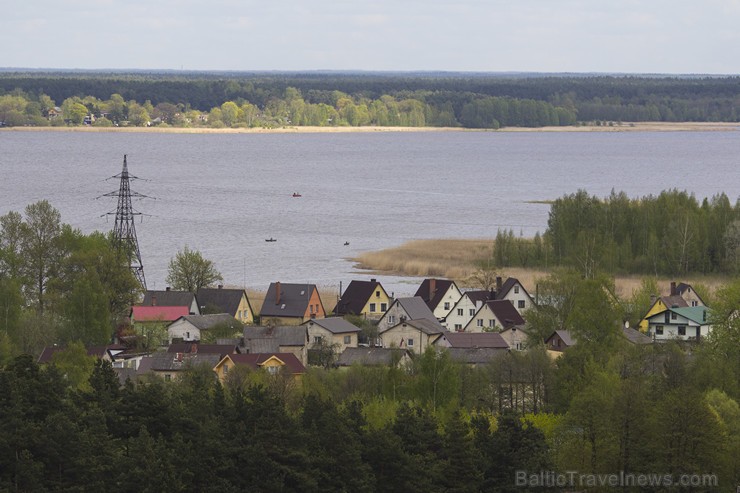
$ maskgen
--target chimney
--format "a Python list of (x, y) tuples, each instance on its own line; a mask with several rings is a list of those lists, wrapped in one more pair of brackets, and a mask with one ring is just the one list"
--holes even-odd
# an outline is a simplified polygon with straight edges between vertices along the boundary
[(496, 298), (496, 291), (493, 289), (491, 289), (488, 296), (488, 300), (495, 300)]
[(502, 278), (499, 276), (497, 276), (496, 279), (496, 291), (499, 292), (501, 291), (502, 285)]
[(221, 284), (220, 283), (217, 287), (219, 288), (217, 289), (223, 289), (224, 286)]
[(670, 283), (670, 294), (671, 296), (675, 296), (677, 294), (676, 283), (675, 281), (674, 281)]
[(279, 305), (281, 300), (281, 287), (280, 282), (276, 282), (275, 284), (276, 294), (276, 305)]
[(166, 291), (170, 291), (171, 290), (170, 286), (167, 286), (166, 289)]
[(156, 306), (157, 304), (157, 298), (156, 296), (152, 296), (151, 301), (151, 306)]
[(430, 279), (429, 282), (429, 300), (431, 300), (434, 296), (435, 290), (436, 292), (436, 279)]
[(371, 282), (375, 283), (376, 282), (377, 282), (375, 278), (371, 278)]

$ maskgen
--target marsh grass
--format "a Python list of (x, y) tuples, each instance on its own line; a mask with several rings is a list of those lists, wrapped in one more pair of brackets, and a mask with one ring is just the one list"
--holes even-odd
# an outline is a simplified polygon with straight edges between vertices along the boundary
[[(470, 280), (471, 275), (486, 264), (486, 259), (493, 257), (494, 239), (431, 239), (429, 240), (413, 240), (397, 247), (362, 254), (352, 259), (360, 269), (365, 269), (377, 274), (424, 277), (439, 277), (455, 280), (460, 287), (476, 288)], [(491, 265), (500, 277), (516, 277), (534, 297), (537, 282), (549, 274), (549, 270), (541, 269), (514, 267), (498, 268)], [(656, 281), (664, 296), (669, 294), (670, 281), (685, 282), (694, 285), (703, 285), (713, 292), (728, 281), (728, 277), (692, 275), (684, 278), (658, 277)], [(639, 288), (642, 278), (649, 276), (635, 275), (617, 275), (614, 280), (617, 293), (623, 300), (629, 298), (635, 289)]]

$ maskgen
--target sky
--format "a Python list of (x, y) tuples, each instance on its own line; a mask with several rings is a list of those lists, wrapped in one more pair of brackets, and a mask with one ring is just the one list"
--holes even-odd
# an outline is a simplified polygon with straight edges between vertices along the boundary
[(101, 0), (7, 0), (0, 18), (0, 67), (14, 68), (280, 71), (341, 70), (398, 71), (531, 72), (713, 74), (740, 74), (740, 0), (372, 0)]

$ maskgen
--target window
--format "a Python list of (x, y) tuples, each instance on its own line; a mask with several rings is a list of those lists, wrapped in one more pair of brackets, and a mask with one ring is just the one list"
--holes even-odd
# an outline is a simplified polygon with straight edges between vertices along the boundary
[(450, 302), (445, 302), (444, 305), (444, 309), (446, 310), (450, 310)]
[(226, 374), (228, 373), (229, 369), (229, 368), (228, 364), (224, 364), (223, 367), (223, 373)]
[(311, 304), (310, 307), (310, 313), (313, 314), (314, 312), (314, 305)]
[(279, 369), (279, 367), (277, 366), (269, 366), (271, 367), (267, 367), (268, 374), (275, 375), (278, 373)]
[(685, 336), (686, 334), (686, 327), (684, 326), (679, 326), (678, 329), (678, 335)]
[(379, 290), (375, 292), (375, 297), (378, 298), (380, 297), (380, 292)]
[(495, 319), (489, 319), (489, 324), (487, 325), (491, 328), (494, 328), (495, 326)]
[(457, 315), (459, 316), (463, 316), (464, 310), (462, 308), (458, 308), (457, 311)]
[(471, 316), (471, 317), (475, 315), (475, 308), (470, 308), (469, 311), (469, 316)]
[(520, 290), (519, 289), (519, 285), (515, 285), (514, 288), (514, 292), (515, 294), (519, 294)]
[(323, 337), (321, 336), (314, 336), (314, 342), (315, 344), (319, 344), (323, 341)]
[(237, 313), (237, 318), (240, 319), (242, 318), (242, 314), (241, 310), (238, 310)]
[(188, 330), (186, 333), (185, 339), (188, 340), (190, 339), (190, 333)]
[(462, 324), (455, 324), (454, 329), (455, 327), (455, 331), (462, 331)]
[(478, 327), (483, 327), (483, 319), (478, 319), (476, 322)]
[(414, 340), (413, 338), (409, 338), (407, 342), (407, 346), (409, 347), (413, 347), (414, 345)]
[(376, 303), (370, 303), (369, 307), (369, 311), (372, 313), (375, 313), (376, 311)]
[(164, 377), (165, 381), (171, 381), (171, 375), (169, 374), (165, 374)]
[(671, 312), (671, 320), (676, 320), (677, 318), (677, 314), (675, 312)]
[(388, 317), (388, 321), (389, 325), (391, 325), (395, 324), (395, 316), (393, 315), (389, 315)]
[(380, 306), (380, 311), (383, 312), (387, 311), (387, 303), (381, 303)]
[(656, 335), (663, 335), (663, 326), (657, 326), (655, 331)]
[(351, 336), (349, 335), (345, 335), (343, 341), (344, 339), (344, 344), (347, 345), (351, 344)]
[(692, 302), (691, 306), (694, 307), (698, 306), (698, 301), (694, 301), (696, 300), (692, 301)]
[(518, 303), (518, 308), (523, 309), (525, 308), (525, 300), (519, 300)]

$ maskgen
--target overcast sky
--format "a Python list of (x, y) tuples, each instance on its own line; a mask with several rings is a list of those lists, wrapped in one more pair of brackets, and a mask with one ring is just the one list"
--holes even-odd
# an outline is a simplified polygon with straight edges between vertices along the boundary
[(740, 74), (740, 0), (373, 0), (108, 0), (10, 0), (4, 4), (0, 18), (0, 67), (108, 69), (261, 70), (407, 70), (566, 72), (685, 73)]

